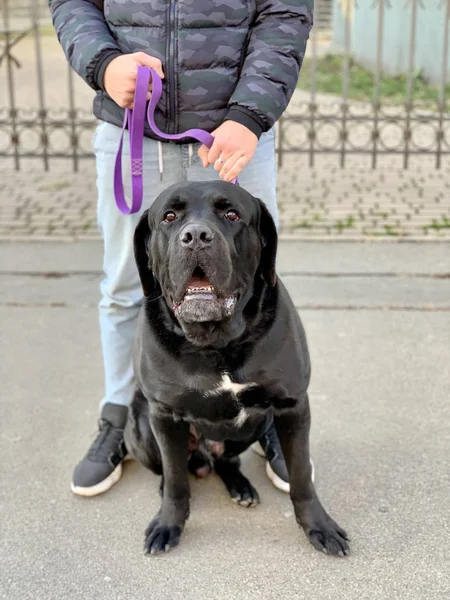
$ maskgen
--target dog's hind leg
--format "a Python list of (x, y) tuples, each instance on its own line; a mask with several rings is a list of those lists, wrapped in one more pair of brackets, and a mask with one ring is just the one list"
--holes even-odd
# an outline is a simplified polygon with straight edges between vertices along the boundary
[(227, 457), (226, 454), (221, 457), (216, 459), (214, 463), (215, 470), (224, 483), (230, 495), (232, 500), (241, 506), (248, 507), (256, 507), (260, 502), (258, 493), (247, 478), (240, 472), (240, 460), (238, 456)]
[(192, 451), (189, 457), (188, 464), (188, 469), (191, 474), (198, 478), (204, 478), (210, 473), (212, 469), (210, 460), (207, 454), (198, 449)]
[(147, 468), (157, 475), (162, 475), (162, 464), (160, 451), (149, 422), (148, 406), (148, 402), (140, 390), (136, 389), (134, 396), (129, 408), (128, 419), (124, 433), (125, 443), (127, 450), (134, 458), (140, 462)]
[[(137, 388), (130, 406), (128, 419), (125, 431), (125, 443), (128, 453), (150, 470), (157, 475), (163, 475), (160, 451), (149, 421), (148, 402), (141, 391)], [(190, 456), (189, 454), (188, 469), (195, 477), (204, 478), (212, 469), (212, 462), (203, 439), (199, 437), (196, 431), (191, 427), (189, 446)], [(163, 484), (163, 477), (161, 477), (160, 493), (162, 496)]]
[(211, 472), (213, 465), (212, 457), (208, 451), (207, 445), (202, 435), (199, 435), (196, 429), (193, 425), (190, 425), (189, 440), (189, 444), (188, 448), (189, 450), (188, 469), (190, 473), (199, 478), (204, 478)]

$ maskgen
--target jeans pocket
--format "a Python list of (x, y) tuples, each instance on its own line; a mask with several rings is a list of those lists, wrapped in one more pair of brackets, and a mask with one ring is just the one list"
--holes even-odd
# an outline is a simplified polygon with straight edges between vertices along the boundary
[[(93, 139), (93, 149), (96, 155), (102, 154), (116, 155), (119, 145), (122, 133), (122, 131), (120, 127), (113, 125), (105, 121), (101, 121), (97, 127)], [(125, 131), (124, 140), (124, 154), (127, 154), (128, 135), (129, 135), (128, 131)]]
[(100, 122), (96, 127), (92, 138), (91, 145), (94, 152), (95, 153), (97, 153), (98, 147), (98, 139), (100, 131), (100, 129), (104, 123), (105, 122)]

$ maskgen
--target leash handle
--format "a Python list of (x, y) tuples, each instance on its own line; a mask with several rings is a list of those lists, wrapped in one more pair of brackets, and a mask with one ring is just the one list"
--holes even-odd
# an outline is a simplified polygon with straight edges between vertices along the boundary
[[(142, 178), (143, 164), (143, 147), (144, 131), (145, 111), (147, 92), (150, 80), (150, 70), (138, 67), (138, 71), (134, 99), (134, 109), (125, 109), (124, 120), (119, 144), (115, 160), (114, 181), (114, 191), (117, 208), (125, 215), (133, 214), (139, 211), (142, 205), (143, 191), (143, 182)], [(129, 130), (129, 137), (132, 183), (132, 199), (131, 208), (127, 204), (124, 191), (122, 171), (122, 160), (123, 140), (127, 126)]]
[[(118, 148), (115, 161), (114, 182), (114, 191), (117, 208), (125, 215), (136, 213), (141, 209), (143, 196), (143, 150), (145, 115), (146, 99), (151, 77), (152, 85), (151, 97), (147, 110), (147, 119), (152, 132), (162, 139), (175, 141), (189, 137), (194, 139), (210, 148), (214, 141), (214, 137), (209, 133), (200, 129), (191, 129), (179, 134), (166, 134), (159, 130), (155, 122), (155, 111), (162, 94), (162, 81), (158, 74), (152, 69), (139, 66), (137, 75), (133, 109), (125, 109), (124, 119)], [(122, 156), (124, 135), (127, 128), (129, 129), (129, 134), (132, 186), (132, 195), (131, 208), (127, 203), (124, 191), (122, 171)], [(231, 182), (237, 184), (237, 177)]]

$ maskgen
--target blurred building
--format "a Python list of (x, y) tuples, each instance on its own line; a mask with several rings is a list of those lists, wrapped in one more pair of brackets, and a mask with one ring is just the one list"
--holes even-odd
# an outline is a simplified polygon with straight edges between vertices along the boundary
[[(448, 0), (411, 0), (407, 2), (401, 0), (333, 0), (332, 35), (334, 51), (342, 51), (350, 41), (350, 54), (357, 62), (374, 70), (377, 59), (377, 49), (379, 28), (382, 24), (381, 65), (382, 72), (392, 75), (407, 73), (412, 53), (414, 70), (431, 83), (439, 83), (442, 79), (444, 50), (448, 29), (446, 18)], [(447, 44), (447, 79), (450, 75), (449, 48)]]

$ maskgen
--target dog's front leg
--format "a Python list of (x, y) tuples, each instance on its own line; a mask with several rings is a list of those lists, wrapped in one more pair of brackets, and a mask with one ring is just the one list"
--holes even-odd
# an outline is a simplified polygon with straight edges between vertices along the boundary
[(306, 535), (315, 548), (328, 554), (344, 556), (348, 551), (347, 534), (331, 518), (326, 512), (317, 496), (311, 477), (311, 467), (309, 453), (310, 414), (308, 398), (306, 395), (299, 407), (288, 413), (285, 412), (275, 416), (275, 424), (288, 469), (290, 484), (290, 493), (293, 504), (297, 522), (302, 526)]
[(145, 534), (145, 552), (152, 554), (167, 551), (172, 547), (178, 545), (180, 537), (189, 514), (189, 500), (190, 496), (187, 465), (188, 459), (188, 447), (189, 427), (188, 423), (181, 421), (176, 422), (170, 417), (161, 417), (152, 415), (149, 420), (161, 453), (163, 474), (163, 489), (161, 509), (149, 525)]

